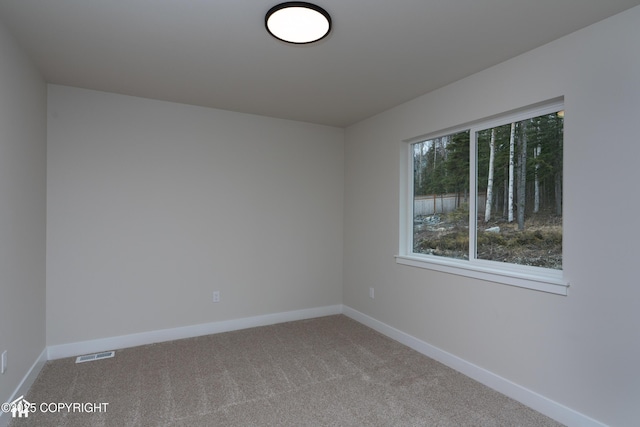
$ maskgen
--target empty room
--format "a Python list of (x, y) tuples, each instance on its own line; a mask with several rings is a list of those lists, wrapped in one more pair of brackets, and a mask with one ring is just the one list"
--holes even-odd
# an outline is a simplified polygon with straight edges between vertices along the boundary
[(0, 422), (0, 426), (326, 426), (637, 426), (640, 421), (640, 284), (634, 265), (640, 259), (639, 202), (640, 0), (481, 0), (268, 2), (264, 1), (166, 0), (154, 1), (0, 0)]

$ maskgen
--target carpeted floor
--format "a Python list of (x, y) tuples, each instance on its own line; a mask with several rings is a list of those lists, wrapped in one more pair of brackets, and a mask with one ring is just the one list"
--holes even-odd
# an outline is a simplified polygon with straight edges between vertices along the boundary
[(32, 412), (28, 418), (13, 419), (10, 426), (346, 426), (555, 426), (559, 424), (525, 406), (342, 315), (338, 315), (120, 350), (114, 358), (78, 364), (72, 358), (47, 362), (25, 399), (39, 407), (44, 403), (108, 403), (106, 412), (70, 413), (65, 410), (54, 413)]

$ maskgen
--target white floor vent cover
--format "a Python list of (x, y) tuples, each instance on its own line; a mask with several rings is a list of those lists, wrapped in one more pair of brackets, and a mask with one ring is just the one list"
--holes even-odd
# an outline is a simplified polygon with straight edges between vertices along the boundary
[(108, 352), (104, 352), (93, 354), (80, 356), (76, 358), (76, 363), (80, 363), (98, 360), (107, 358), (111, 358), (115, 356), (115, 351), (106, 351)]

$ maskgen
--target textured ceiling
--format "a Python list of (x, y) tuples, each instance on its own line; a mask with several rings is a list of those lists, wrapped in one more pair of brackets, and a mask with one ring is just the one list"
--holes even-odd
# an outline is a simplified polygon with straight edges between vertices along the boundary
[(38, 66), (47, 82), (157, 99), (336, 126), (346, 126), (546, 43), (619, 12), (640, 4), (640, 0), (323, 0), (316, 2), (332, 15), (333, 31), (329, 37), (314, 45), (297, 46), (285, 44), (269, 36), (264, 27), (264, 14), (279, 1), (248, 0), (0, 0), (0, 19)]

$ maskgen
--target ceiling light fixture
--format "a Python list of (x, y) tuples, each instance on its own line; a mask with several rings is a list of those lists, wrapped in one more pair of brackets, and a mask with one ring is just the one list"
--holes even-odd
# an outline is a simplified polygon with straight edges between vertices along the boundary
[(274, 37), (285, 42), (295, 44), (306, 44), (318, 41), (326, 37), (331, 30), (332, 23), (330, 15), (322, 8), (314, 4), (303, 2), (287, 2), (275, 6), (270, 9), (266, 15), (265, 20), (266, 29)]

